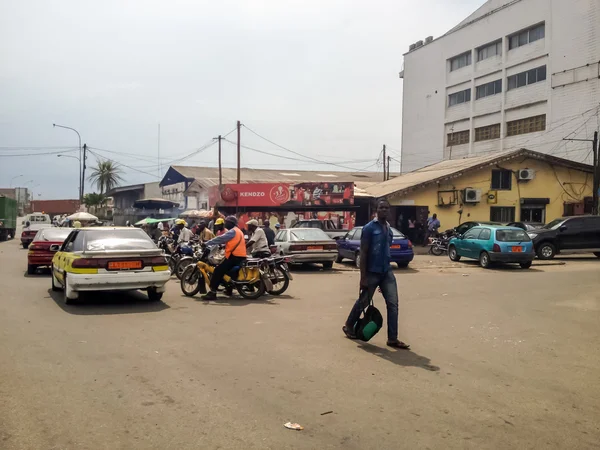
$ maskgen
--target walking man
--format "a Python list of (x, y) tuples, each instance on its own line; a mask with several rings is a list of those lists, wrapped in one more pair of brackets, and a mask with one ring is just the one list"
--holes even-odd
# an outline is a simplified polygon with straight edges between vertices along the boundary
[(363, 228), (360, 249), (360, 286), (361, 292), (365, 289), (369, 292), (367, 296), (361, 295), (355, 304), (343, 328), (344, 332), (349, 339), (356, 339), (354, 327), (362, 312), (369, 304), (376, 289), (380, 288), (386, 302), (388, 334), (387, 345), (394, 348), (403, 349), (409, 349), (410, 345), (398, 340), (398, 296), (396, 280), (390, 265), (391, 256), (390, 249), (393, 239), (393, 234), (387, 221), (390, 205), (386, 198), (377, 200), (377, 217)]
[(437, 218), (437, 214), (434, 213), (432, 217), (428, 219), (426, 232), (423, 247), (427, 246), (429, 243), (429, 238), (433, 236), (433, 237), (437, 236), (438, 232), (439, 227), (440, 228), (441, 224), (439, 220)]

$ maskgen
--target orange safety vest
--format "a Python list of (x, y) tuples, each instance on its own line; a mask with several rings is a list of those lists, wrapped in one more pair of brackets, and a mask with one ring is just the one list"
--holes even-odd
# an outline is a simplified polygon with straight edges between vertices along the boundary
[(232, 228), (235, 232), (236, 236), (232, 239), (226, 243), (225, 250), (225, 257), (228, 258), (232, 255), (239, 257), (246, 257), (247, 255), (243, 232), (237, 227)]

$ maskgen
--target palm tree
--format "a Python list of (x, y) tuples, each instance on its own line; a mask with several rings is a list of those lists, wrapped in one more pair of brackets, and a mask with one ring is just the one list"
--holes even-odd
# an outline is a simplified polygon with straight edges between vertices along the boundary
[(109, 160), (99, 160), (96, 167), (94, 168), (89, 178), (91, 182), (96, 184), (97, 188), (100, 190), (100, 194), (104, 194), (120, 184), (121, 181), (123, 180), (121, 176), (122, 171), (117, 164)]
[(98, 207), (102, 207), (108, 198), (104, 194), (100, 194), (93, 192), (95, 193), (90, 193), (85, 195), (83, 199), (83, 203), (88, 207), (96, 211)]

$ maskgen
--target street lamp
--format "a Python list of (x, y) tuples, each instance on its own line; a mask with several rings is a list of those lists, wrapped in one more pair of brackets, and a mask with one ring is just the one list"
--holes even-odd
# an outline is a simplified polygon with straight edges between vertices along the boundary
[[(77, 159), (80, 164), (80, 168), (81, 166), (81, 160), (80, 158), (75, 156), (69, 155), (58, 154), (57, 157), (70, 158)], [(79, 183), (79, 187), (80, 201), (81, 201), (81, 192), (82, 187), (81, 186), (81, 173), (80, 171)]]
[(20, 177), (21, 177), (25, 176), (22, 174), (20, 175), (18, 175), (12, 178), (11, 177), (10, 186), (8, 187), (12, 188), (12, 184), (14, 180)]
[(54, 122), (53, 127), (57, 127), (66, 129), (74, 131), (78, 135), (79, 143), (79, 177), (80, 181), (79, 186), (79, 195), (80, 201), (82, 201), (83, 193), (83, 180), (81, 158), (82, 154), (81, 137), (78, 131), (73, 128), (56, 124)]

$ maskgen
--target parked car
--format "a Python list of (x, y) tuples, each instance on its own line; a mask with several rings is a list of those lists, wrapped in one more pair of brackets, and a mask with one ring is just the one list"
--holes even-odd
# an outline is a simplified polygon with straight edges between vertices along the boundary
[[(339, 264), (344, 259), (349, 259), (355, 262), (356, 266), (360, 268), (360, 244), (363, 227), (355, 227), (343, 237), (337, 240), (338, 256), (336, 260)], [(413, 244), (408, 238), (395, 228), (391, 228), (393, 235), (393, 240), (390, 249), (391, 261), (397, 264), (399, 268), (403, 268), (407, 267), (414, 257)]]
[(525, 231), (531, 231), (542, 227), (544, 225), (542, 224), (535, 224), (523, 222), (512, 222), (514, 223), (509, 223), (505, 226), (521, 228)]
[(292, 228), (315, 228), (323, 230), (330, 238), (335, 239), (339, 239), (347, 234), (347, 230), (340, 229), (336, 226), (332, 220), (319, 220), (315, 219), (313, 220), (302, 220), (294, 224)]
[(558, 254), (568, 251), (592, 251), (596, 257), (600, 257), (600, 216), (575, 216), (556, 219), (539, 229), (531, 231), (528, 234), (533, 241), (534, 247), (538, 258), (546, 260), (554, 258)]
[(495, 222), (477, 221), (469, 221), (461, 224), (457, 227), (454, 229), (457, 235), (462, 235), (472, 228), (478, 226), (499, 226), (503, 225), (503, 224)]
[(33, 222), (24, 228), (21, 235), (21, 243), (24, 249), (27, 249), (32, 241), (33, 241), (35, 237), (40, 230), (45, 229), (52, 227), (52, 225), (48, 223), (42, 222)]
[(325, 234), (321, 229), (315, 228), (293, 228), (279, 231), (275, 239), (278, 254), (282, 256), (291, 256), (291, 264), (312, 263), (321, 263), (325, 269), (331, 269), (337, 256), (337, 246), (334, 240)]
[[(39, 267), (50, 267), (55, 253), (56, 253), (56, 245), (61, 245), (68, 236), (72, 230), (71, 228), (62, 228), (52, 227), (50, 228), (45, 228), (38, 231), (29, 247), (27, 270), (29, 275), (34, 274)], [(51, 250), (51, 245), (54, 250)]]
[(94, 227), (74, 229), (60, 247), (56, 245), (51, 246), (50, 250), (58, 250), (52, 260), (52, 291), (64, 291), (64, 302), (69, 304), (76, 300), (82, 291), (107, 291), (146, 290), (151, 301), (159, 301), (162, 297), (166, 284), (170, 277), (170, 272), (164, 255), (145, 232), (137, 228)]
[(486, 225), (488, 226), (477, 226), (472, 228), (464, 234), (452, 239), (449, 245), (449, 258), (453, 261), (459, 261), (462, 257), (475, 259), (479, 260), (481, 267), (488, 268), (495, 262), (508, 263), (518, 263), (524, 269), (530, 268), (535, 257), (532, 241), (524, 230), (514, 227)]

